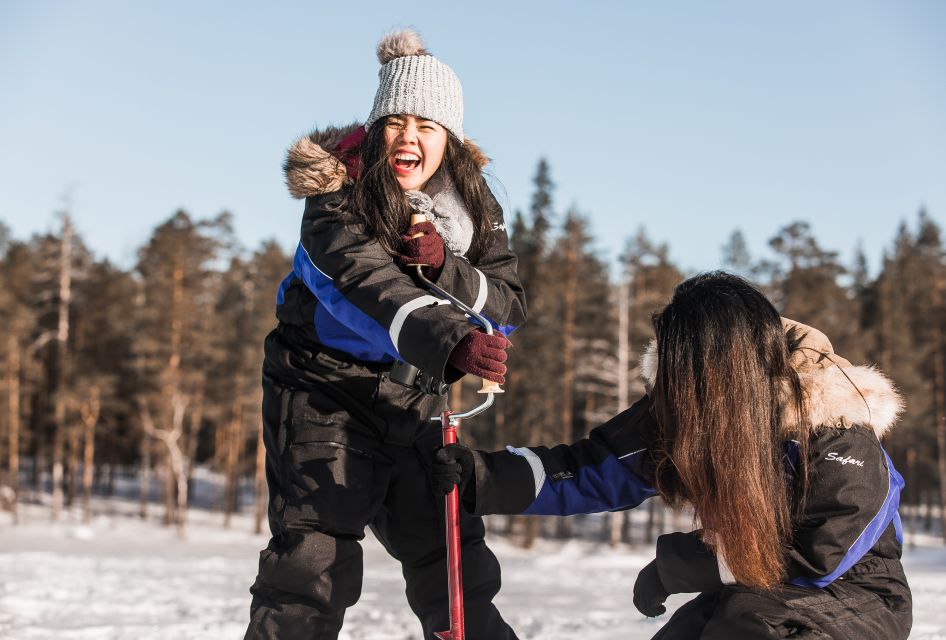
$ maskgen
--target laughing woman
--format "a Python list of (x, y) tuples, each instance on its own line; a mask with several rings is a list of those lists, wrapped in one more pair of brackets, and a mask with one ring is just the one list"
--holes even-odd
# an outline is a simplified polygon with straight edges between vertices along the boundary
[[(367, 123), (315, 133), (297, 142), (284, 165), (291, 193), (306, 201), (294, 267), (280, 287), (277, 299), (278, 327), (265, 339), (263, 414), (272, 537), (260, 560), (246, 639), (337, 638), (346, 609), (359, 600), (362, 577), (362, 540), (367, 526), (403, 567), (408, 602), (422, 624), (425, 639), (448, 627), (443, 501), (430, 494), (426, 472), (440, 443), (440, 430), (428, 420), (445, 409), (442, 387), (468, 373), (503, 383), (508, 333), (525, 320), (525, 303), (501, 210), (480, 173), (486, 159), (462, 133), (462, 90), (454, 71), (428, 53), (416, 32), (404, 31), (385, 37), (379, 45), (380, 82)], [(467, 637), (472, 640), (516, 638), (491, 601), (501, 585), (498, 562), (485, 544), (482, 519), (464, 515), (462, 548)], [(498, 332), (493, 337), (473, 327), (463, 313), (419, 287), (407, 265), (423, 263), (426, 276), (492, 320)], [(390, 369), (400, 360), (420, 369), (424, 383), (410, 386), (394, 381)], [(411, 197), (428, 203), (427, 221), (410, 226)]]

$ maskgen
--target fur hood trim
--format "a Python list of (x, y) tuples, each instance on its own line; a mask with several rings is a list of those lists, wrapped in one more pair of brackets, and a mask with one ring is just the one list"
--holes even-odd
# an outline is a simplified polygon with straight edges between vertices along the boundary
[[(873, 366), (857, 366), (845, 367), (836, 366), (798, 374), (804, 393), (810, 424), (815, 427), (829, 426), (846, 427), (857, 425), (870, 426), (881, 439), (896, 422), (904, 407), (903, 401), (890, 379)], [(799, 426), (789, 411), (786, 422), (789, 428)]]
[[(855, 425), (870, 426), (880, 439), (894, 426), (904, 407), (903, 400), (888, 377), (873, 366), (855, 366), (834, 353), (829, 341), (821, 332), (801, 324), (782, 320), (786, 328), (797, 327), (806, 335), (792, 357), (792, 366), (796, 369), (804, 394), (810, 427), (838, 427), (845, 428)], [(652, 389), (656, 379), (657, 361), (657, 339), (652, 339), (640, 358), (640, 371), (648, 390)], [(786, 418), (786, 435), (793, 435), (803, 431), (793, 413), (789, 412)]]
[[(360, 122), (340, 127), (330, 127), (315, 131), (299, 139), (289, 148), (283, 167), (285, 178), (290, 194), (297, 199), (334, 192), (354, 182), (346, 162), (353, 157), (357, 157), (358, 146), (344, 148), (344, 154), (339, 148), (342, 143), (354, 139), (355, 134), (363, 128)], [(465, 138), (464, 145), (472, 155), (475, 163), (482, 170), (491, 161), (471, 139)]]

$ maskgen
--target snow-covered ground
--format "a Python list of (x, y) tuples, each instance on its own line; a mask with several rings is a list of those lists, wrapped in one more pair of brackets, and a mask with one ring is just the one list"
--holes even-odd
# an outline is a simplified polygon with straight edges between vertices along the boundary
[[(250, 598), (247, 590), (255, 577), (257, 552), (266, 544), (267, 536), (252, 535), (248, 518), (234, 518), (231, 530), (222, 529), (220, 513), (192, 509), (186, 540), (177, 539), (173, 531), (134, 517), (134, 503), (114, 501), (97, 503), (98, 516), (88, 525), (81, 524), (77, 514), (67, 514), (57, 523), (50, 523), (48, 507), (21, 505), (21, 524), (13, 526), (7, 513), (0, 514), (0, 637), (9, 640), (240, 640), (247, 624)], [(631, 592), (638, 569), (652, 558), (653, 547), (615, 550), (587, 542), (542, 543), (528, 552), (494, 536), (490, 543), (502, 562), (504, 585), (497, 604), (521, 638), (606, 640), (650, 638), (667, 618), (647, 620), (632, 607)], [(348, 612), (342, 638), (349, 640), (420, 640), (419, 626), (407, 607), (399, 567), (370, 536), (365, 542), (366, 570), (362, 600)], [(915, 548), (905, 551), (905, 561), (915, 600), (914, 639), (946, 639), (946, 548), (934, 538), (917, 538)], [(671, 597), (670, 610), (686, 601), (686, 596)]]

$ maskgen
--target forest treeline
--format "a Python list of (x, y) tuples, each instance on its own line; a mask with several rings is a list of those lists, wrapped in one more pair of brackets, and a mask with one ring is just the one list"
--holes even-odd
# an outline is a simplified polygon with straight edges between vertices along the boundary
[[(16, 503), (29, 495), (50, 495), (53, 519), (67, 506), (81, 506), (89, 518), (91, 495), (112, 496), (118, 484), (136, 483), (142, 516), (158, 501), (165, 523), (184, 530), (196, 466), (208, 466), (226, 480), (217, 501), (225, 525), (236, 511), (253, 511), (258, 531), (266, 525), (260, 412), (262, 340), (273, 325), (277, 285), (291, 269), (291, 256), (271, 240), (250, 251), (235, 240), (229, 214), (201, 221), (180, 210), (154, 229), (132, 268), (122, 268), (93, 255), (73, 227), (68, 212), (59, 212), (56, 232), (19, 241), (0, 221), (0, 464), (0, 502), (16, 516)], [(618, 263), (608, 264), (596, 251), (588, 219), (575, 209), (557, 210), (548, 162), (538, 162), (530, 208), (506, 216), (530, 310), (529, 322), (511, 336), (506, 392), (488, 414), (463, 423), (464, 437), (483, 448), (560, 443), (581, 437), (642, 395), (637, 359), (653, 333), (650, 315), (667, 302), (675, 284), (690, 274), (669, 258), (669, 246), (652, 242), (642, 228), (631, 236)], [(808, 224), (799, 220), (773, 232), (765, 259), (754, 258), (741, 233), (735, 230), (722, 248), (721, 266), (755, 281), (785, 315), (825, 331), (840, 354), (855, 363), (874, 363), (891, 376), (907, 400), (907, 410), (884, 444), (908, 484), (901, 503), (910, 507), (909, 525), (930, 527), (932, 518), (946, 518), (946, 256), (940, 228), (922, 209), (914, 220), (901, 222), (872, 277), (862, 251), (851, 266), (840, 263), (838, 252), (821, 245)], [(503, 522), (527, 544), (540, 535), (572, 536), (573, 519), (513, 518)], [(626, 511), (605, 518), (602, 534), (615, 543), (632, 537)], [(454, 408), (475, 403), (475, 381), (466, 381), (449, 392)], [(651, 536), (655, 510), (651, 506), (647, 537)]]

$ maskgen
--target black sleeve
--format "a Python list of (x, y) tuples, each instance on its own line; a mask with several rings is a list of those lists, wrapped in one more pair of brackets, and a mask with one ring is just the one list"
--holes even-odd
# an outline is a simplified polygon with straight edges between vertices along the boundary
[(865, 427), (820, 429), (810, 441), (808, 485), (803, 512), (795, 525), (792, 543), (787, 553), (787, 568), (790, 581), (795, 584), (822, 587), (834, 581), (860, 560), (877, 542), (884, 532), (897, 517), (902, 479), (893, 467), (872, 430)]
[(410, 276), (399, 268), (376, 240), (368, 236), (348, 212), (337, 209), (342, 197), (337, 193), (307, 198), (301, 233), (301, 241), (294, 262), (294, 271), (332, 316), (391, 356), (414, 365), (430, 375), (443, 379), (448, 356), (454, 347), (472, 328), (464, 314), (445, 301), (420, 288)]
[(631, 407), (592, 431), (588, 437), (569, 445), (564, 444), (553, 447), (507, 447), (506, 451), (476, 453), (475, 482), (470, 484), (464, 496), (464, 503), (471, 512), (480, 515), (491, 513), (565, 515), (619, 510), (634, 507), (655, 493), (645, 468), (647, 445), (655, 424), (649, 410), (649, 400), (646, 396)]

